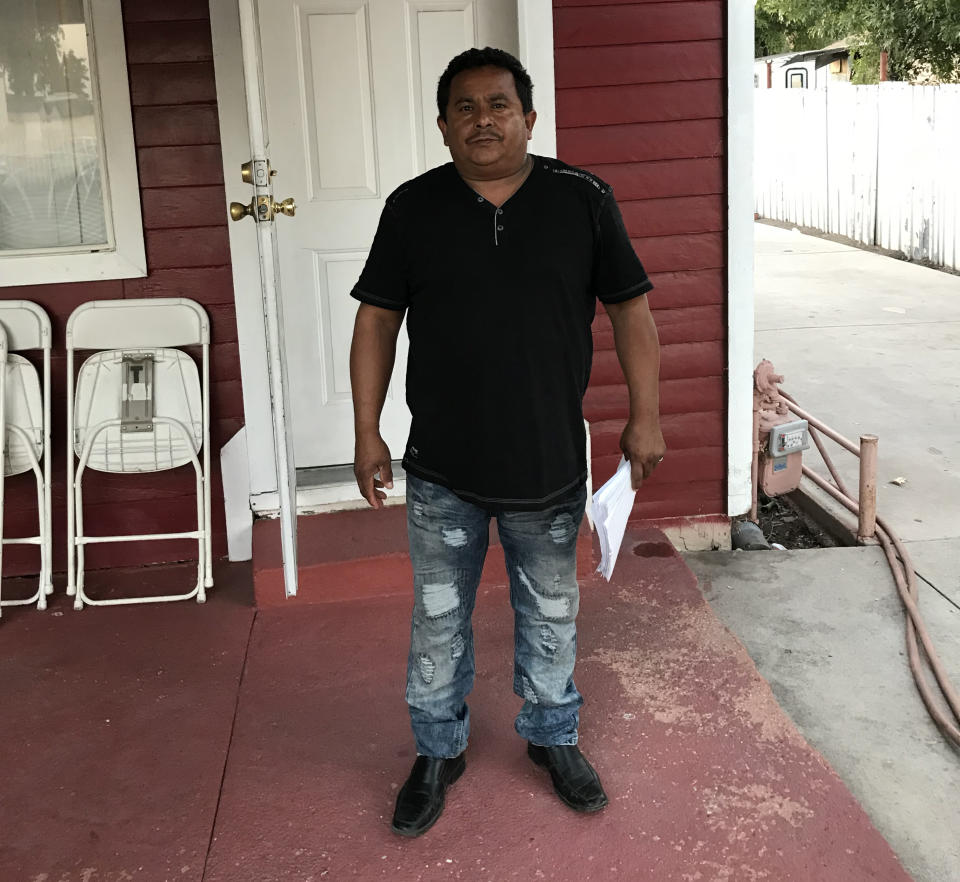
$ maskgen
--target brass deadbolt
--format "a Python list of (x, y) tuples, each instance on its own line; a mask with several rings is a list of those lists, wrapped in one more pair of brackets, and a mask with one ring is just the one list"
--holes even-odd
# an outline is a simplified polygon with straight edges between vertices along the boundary
[[(251, 160), (241, 164), (241, 175), (243, 182), (248, 184), (265, 186), (268, 179), (277, 175), (277, 171), (271, 168), (268, 160), (261, 160), (259, 161)], [(264, 170), (266, 170), (266, 175), (264, 178)]]

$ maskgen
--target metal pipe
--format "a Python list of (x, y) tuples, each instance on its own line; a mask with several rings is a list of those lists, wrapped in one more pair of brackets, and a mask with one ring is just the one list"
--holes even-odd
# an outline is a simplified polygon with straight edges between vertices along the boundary
[(876, 472), (878, 449), (878, 436), (870, 434), (860, 435), (860, 467), (859, 490), (858, 539), (861, 543), (874, 538), (876, 533), (876, 515), (877, 485)]
[[(799, 408), (790, 396), (780, 391), (781, 397), (789, 403), (791, 411), (860, 458), (860, 504), (847, 492), (832, 461), (825, 451), (814, 430), (811, 434), (837, 487), (832, 485), (806, 465), (802, 465), (802, 473), (858, 517), (858, 539), (876, 535), (883, 548), (900, 597), (906, 612), (906, 636), (909, 665), (920, 695), (932, 718), (954, 744), (960, 746), (960, 694), (952, 684), (923, 621), (919, 608), (919, 590), (914, 566), (907, 550), (886, 521), (876, 516), (876, 460), (878, 441), (875, 435), (862, 435), (860, 448)], [(919, 652), (918, 637), (942, 697), (946, 700), (950, 713), (945, 713), (929, 685)]]
[(852, 453), (859, 456), (859, 449), (856, 444), (838, 433), (818, 420), (807, 412), (798, 406), (794, 400), (784, 392), (780, 391), (781, 397), (789, 403), (789, 409), (803, 419), (807, 420), (808, 424), (813, 426)]
[(804, 465), (802, 468), (803, 475), (812, 481), (819, 487), (827, 492), (852, 512), (856, 515), (858, 508), (856, 502), (845, 494), (832, 485), (825, 479), (808, 467)]
[(833, 477), (840, 490), (845, 494), (852, 497), (852, 495), (840, 477), (834, 464), (825, 447), (818, 431), (814, 428), (808, 426), (809, 433), (817, 448), (828, 470)]
[[(907, 551), (882, 519), (878, 519), (879, 530), (878, 535), (889, 562), (899, 594), (907, 612), (907, 635), (909, 664), (922, 699), (931, 715), (947, 736), (960, 746), (960, 731), (938, 705), (933, 696), (921, 667), (917, 641), (919, 635), (938, 686), (956, 718), (960, 720), (960, 697), (952, 685), (925, 627), (917, 603), (918, 591), (912, 562)], [(802, 466), (804, 475), (854, 513), (858, 513), (857, 503), (833, 486), (807, 466)], [(903, 566), (896, 558), (896, 553), (900, 554)]]

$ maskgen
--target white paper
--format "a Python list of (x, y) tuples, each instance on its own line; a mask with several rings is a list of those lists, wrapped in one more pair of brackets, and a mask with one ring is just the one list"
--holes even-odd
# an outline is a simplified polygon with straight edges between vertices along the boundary
[(631, 465), (623, 456), (615, 473), (592, 497), (593, 517), (601, 548), (601, 562), (597, 569), (609, 582), (615, 565), (624, 536), (628, 518), (633, 507), (636, 492), (631, 485)]

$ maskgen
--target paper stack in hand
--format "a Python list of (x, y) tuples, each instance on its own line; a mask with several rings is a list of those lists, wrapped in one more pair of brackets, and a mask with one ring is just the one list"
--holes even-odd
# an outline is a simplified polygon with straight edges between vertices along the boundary
[(634, 503), (636, 492), (631, 485), (631, 465), (623, 456), (616, 472), (592, 497), (593, 518), (600, 542), (601, 550), (601, 561), (597, 570), (609, 581), (611, 577), (623, 539), (628, 518)]

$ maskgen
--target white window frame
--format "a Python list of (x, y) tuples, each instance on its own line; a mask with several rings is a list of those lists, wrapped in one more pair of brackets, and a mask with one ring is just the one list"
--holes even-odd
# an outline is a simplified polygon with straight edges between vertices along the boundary
[(86, 0), (84, 7), (88, 22), (88, 42), (90, 57), (91, 97), (99, 105), (104, 154), (104, 207), (108, 229), (113, 229), (114, 246), (95, 252), (81, 250), (83, 246), (39, 254), (0, 256), (0, 287), (142, 277), (147, 275), (146, 259), (128, 77), (120, 0)]
[[(785, 88), (789, 89), (798, 88), (804, 89), (808, 88), (808, 70), (804, 67), (796, 67), (788, 67), (785, 72)], [(801, 85), (797, 88), (791, 84), (792, 76), (800, 74)]]

